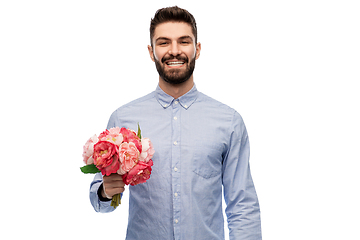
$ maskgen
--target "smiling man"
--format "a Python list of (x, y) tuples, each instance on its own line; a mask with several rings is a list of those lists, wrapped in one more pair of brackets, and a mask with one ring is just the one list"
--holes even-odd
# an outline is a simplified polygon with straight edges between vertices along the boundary
[(147, 46), (152, 60), (155, 62), (157, 70), (159, 74), (161, 87), (167, 84), (171, 89), (174, 84), (179, 86), (182, 84), (187, 86), (185, 90), (191, 90), (193, 83), (193, 73), (195, 66), (195, 61), (200, 56), (201, 44), (196, 42), (195, 38), (188, 23), (180, 22), (166, 22), (158, 25), (153, 35), (152, 46)]
[[(108, 128), (119, 126), (134, 129), (139, 121), (143, 134), (152, 140), (155, 151), (153, 158), (154, 165), (151, 177), (147, 182), (129, 188), (129, 213), (127, 233), (127, 239), (152, 239), (156, 240), (183, 239), (224, 240), (224, 218), (222, 212), (222, 190), (227, 207), (225, 211), (227, 216), (230, 240), (240, 239), (253, 240), (261, 239), (261, 230), (259, 205), (249, 166), (249, 143), (247, 131), (241, 116), (233, 109), (199, 92), (194, 83), (193, 74), (196, 60), (200, 57), (201, 44), (197, 42), (197, 29), (194, 17), (186, 10), (176, 7), (169, 7), (157, 11), (150, 25), (150, 43), (148, 50), (159, 74), (159, 81), (156, 90), (117, 109), (110, 117)], [(111, 196), (124, 192), (124, 183), (119, 175), (102, 176), (99, 172), (91, 183), (90, 200), (96, 212), (110, 212), (114, 210), (110, 204)]]

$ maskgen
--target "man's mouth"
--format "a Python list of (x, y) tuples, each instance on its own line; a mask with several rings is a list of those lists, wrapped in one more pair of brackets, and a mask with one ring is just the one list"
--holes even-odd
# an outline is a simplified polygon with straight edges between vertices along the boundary
[(184, 64), (186, 62), (182, 61), (170, 61), (166, 62), (166, 65), (171, 66), (180, 66)]

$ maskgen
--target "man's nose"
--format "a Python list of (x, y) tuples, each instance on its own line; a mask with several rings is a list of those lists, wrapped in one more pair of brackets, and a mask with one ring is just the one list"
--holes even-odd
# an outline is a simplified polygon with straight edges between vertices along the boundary
[(170, 49), (169, 52), (170, 55), (176, 56), (181, 54), (181, 51), (179, 47), (177, 42), (172, 44)]

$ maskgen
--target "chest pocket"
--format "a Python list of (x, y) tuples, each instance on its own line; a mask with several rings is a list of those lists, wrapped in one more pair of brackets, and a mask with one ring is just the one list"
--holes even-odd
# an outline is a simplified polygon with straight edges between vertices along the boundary
[(221, 145), (209, 144), (205, 144), (201, 146), (198, 146), (194, 153), (193, 162), (193, 172), (202, 177), (207, 179), (210, 178), (215, 177), (221, 174), (222, 170), (222, 151), (223, 149)]

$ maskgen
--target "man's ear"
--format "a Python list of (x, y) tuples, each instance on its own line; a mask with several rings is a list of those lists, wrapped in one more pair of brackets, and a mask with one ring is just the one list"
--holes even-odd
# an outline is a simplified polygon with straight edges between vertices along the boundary
[(196, 49), (196, 60), (200, 57), (201, 45), (200, 41), (198, 44), (197, 42)]
[(153, 49), (150, 45), (148, 45), (148, 49), (150, 57), (151, 58), (154, 63), (155, 61), (154, 56)]

